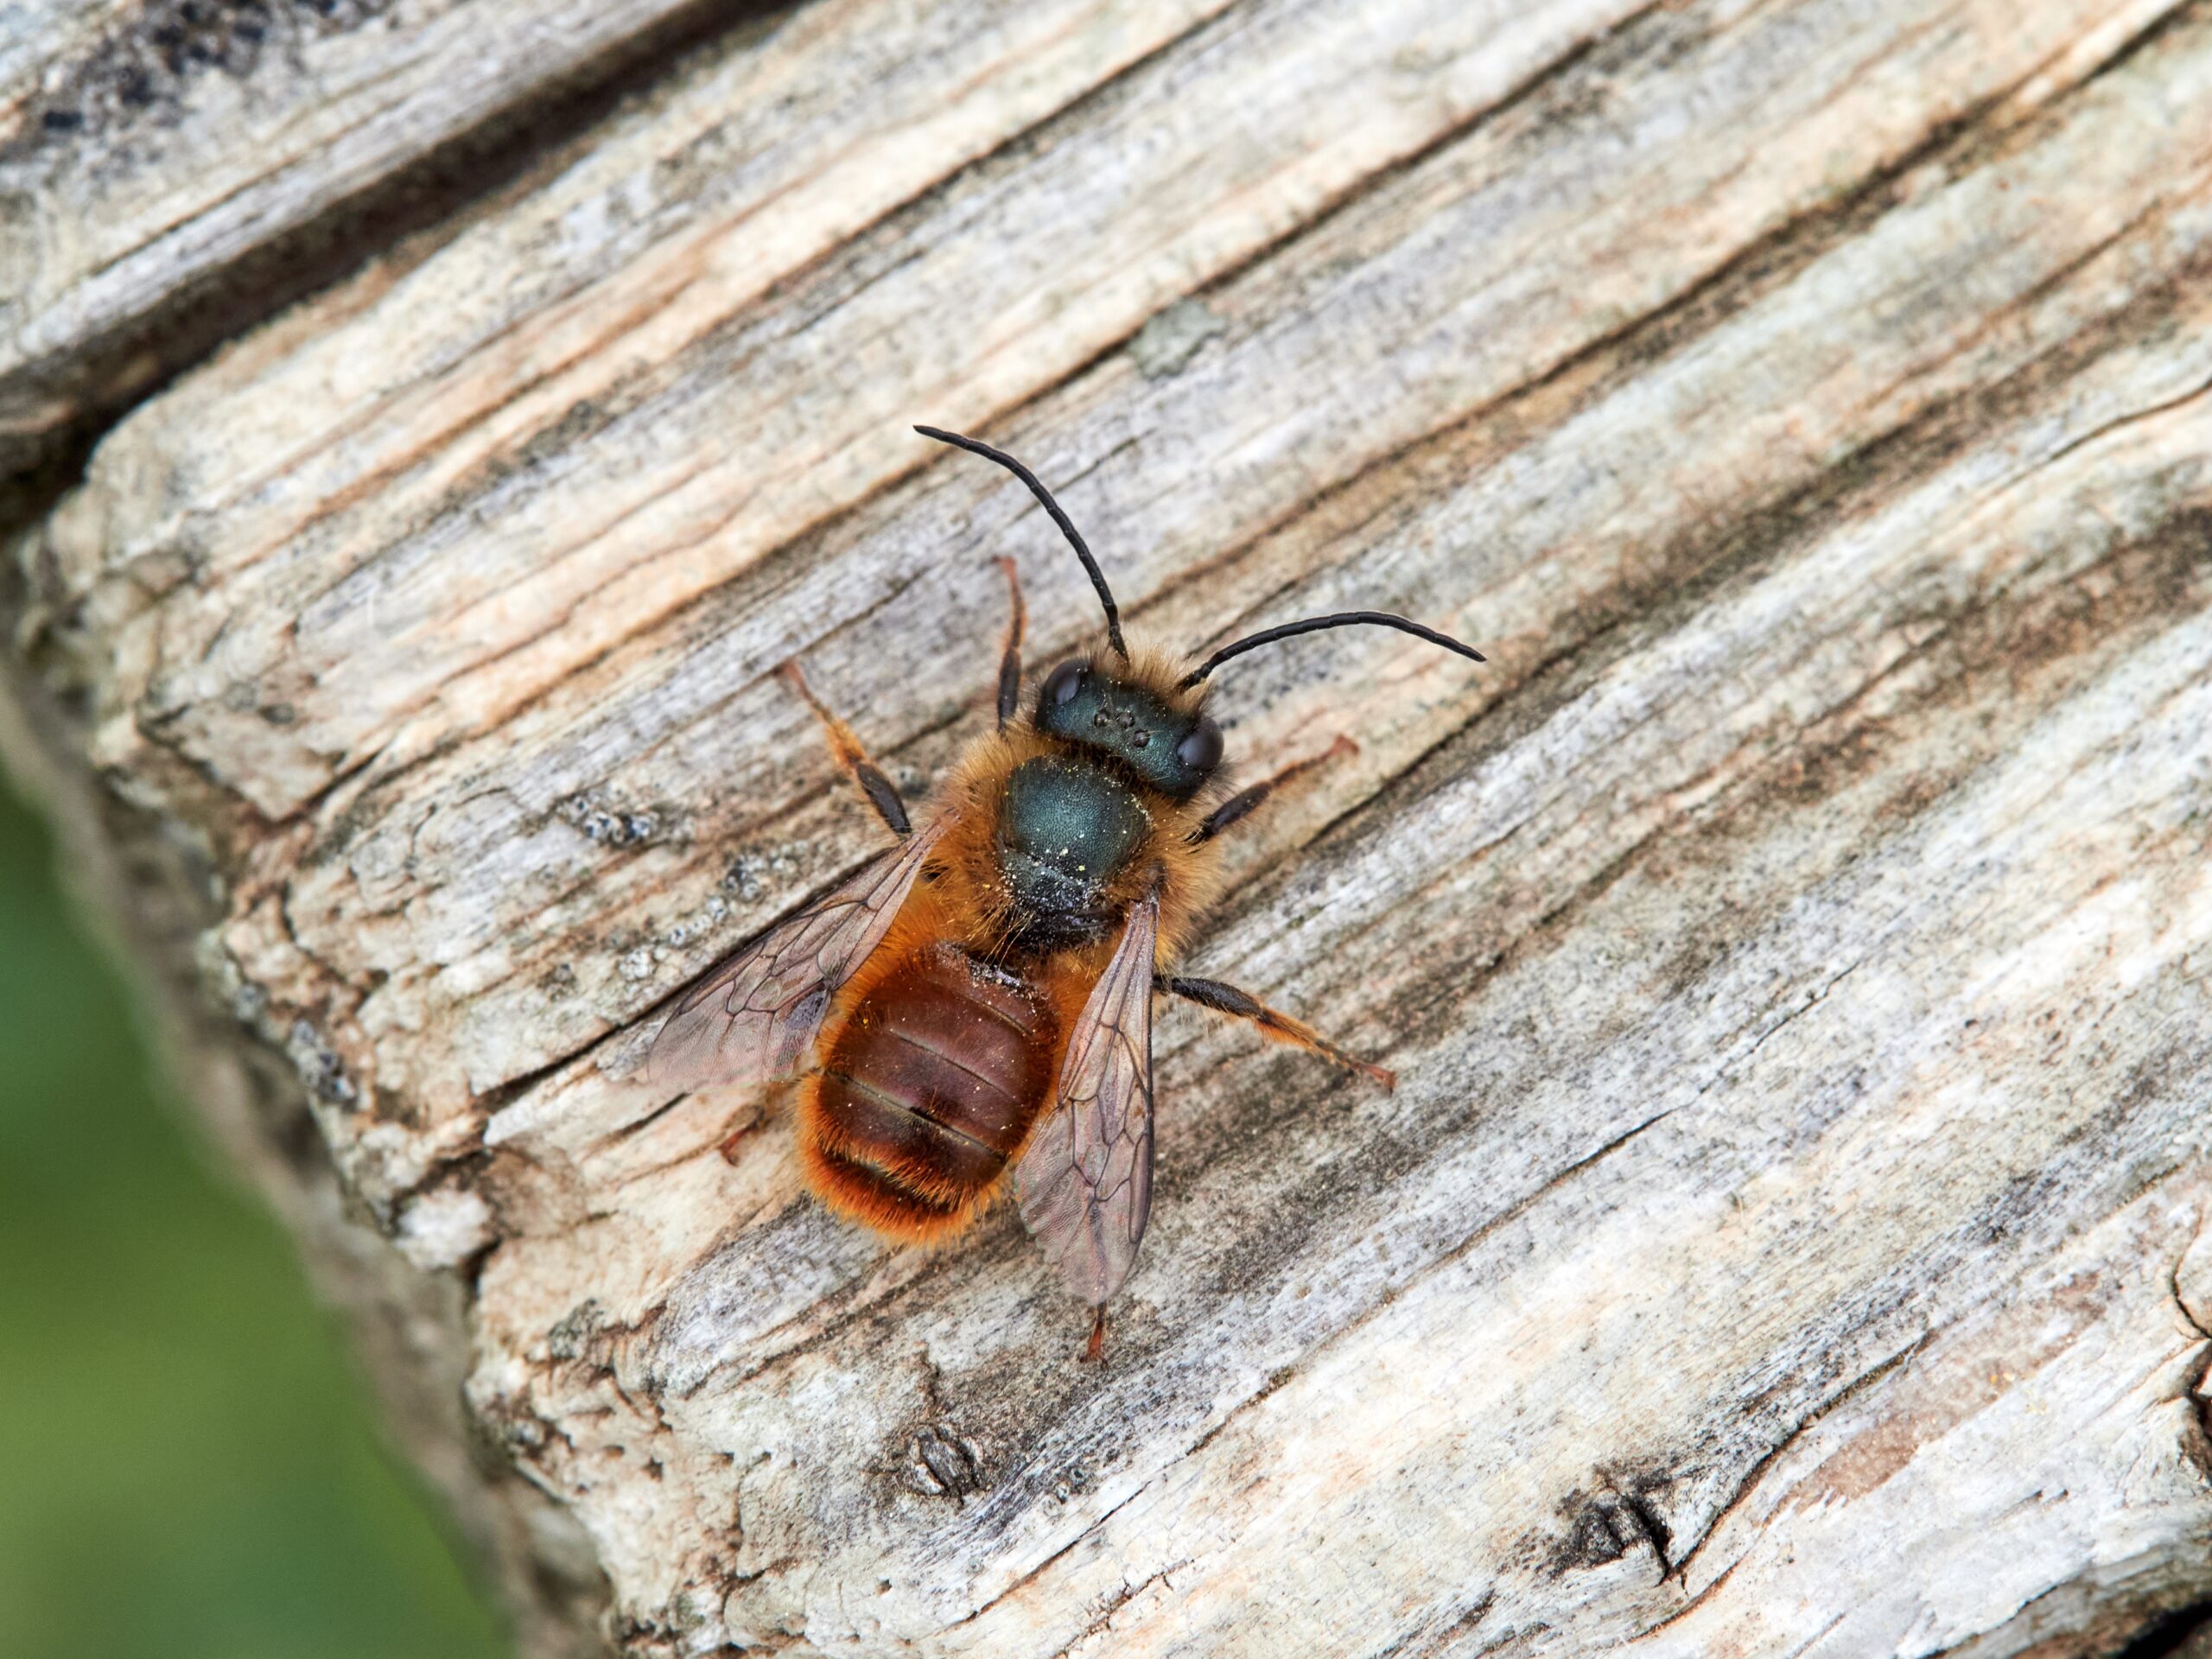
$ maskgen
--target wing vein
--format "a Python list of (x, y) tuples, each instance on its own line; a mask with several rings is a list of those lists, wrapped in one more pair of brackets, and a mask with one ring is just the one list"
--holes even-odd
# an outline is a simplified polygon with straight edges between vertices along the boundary
[(950, 820), (941, 817), (868, 865), (817, 905), (786, 919), (728, 957), (679, 999), (654, 1038), (647, 1057), (647, 1076), (654, 1084), (690, 1089), (758, 1083), (794, 1074), (810, 1055), (834, 993), (884, 938)]
[(1158, 919), (1157, 899), (1148, 898), (1131, 911), (1114, 955), (1092, 991), (1071, 1036), (1050, 1115), (1017, 1168), (1016, 1184), (1023, 1220), (1073, 1292), (1094, 1305), (1103, 1305), (1120, 1287), (1134, 1264), (1148, 1217), (1153, 1166), (1153, 1093), (1150, 1046), (1150, 1012)]

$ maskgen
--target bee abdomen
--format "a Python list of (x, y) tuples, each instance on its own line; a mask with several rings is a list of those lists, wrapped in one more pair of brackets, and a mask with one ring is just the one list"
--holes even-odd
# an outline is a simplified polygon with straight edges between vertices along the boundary
[(957, 1224), (994, 1188), (1029, 1132), (1047, 1088), (1056, 1033), (1051, 1009), (1016, 982), (979, 967), (957, 946), (940, 945), (916, 955), (869, 989), (837, 1031), (817, 1080), (809, 1160), (819, 1183), (842, 1210), (886, 1230), (912, 1235), (936, 1232)]

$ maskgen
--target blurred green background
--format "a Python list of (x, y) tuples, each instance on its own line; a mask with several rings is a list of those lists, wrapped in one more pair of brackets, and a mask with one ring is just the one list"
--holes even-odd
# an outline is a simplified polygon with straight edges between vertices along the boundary
[(429, 1494), (379, 1442), (365, 1392), (331, 1319), (314, 1303), (289, 1243), (251, 1197), (222, 1179), (156, 1078), (117, 978), (79, 929), (57, 890), (50, 839), (18, 798), (0, 786), (0, 1648), (13, 1655), (229, 1659), (489, 1656), (506, 1651), (500, 1629), (457, 1562)]

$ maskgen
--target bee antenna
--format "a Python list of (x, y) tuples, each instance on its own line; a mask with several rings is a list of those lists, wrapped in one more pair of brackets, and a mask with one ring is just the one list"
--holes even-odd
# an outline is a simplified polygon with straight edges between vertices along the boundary
[(1376, 625), (1391, 627), (1433, 643), (1478, 663), (1488, 661), (1481, 652), (1459, 640), (1398, 614), (1359, 611), (1307, 619), (1262, 630), (1218, 649), (1198, 667), (1180, 681), (1180, 689), (1194, 688), (1224, 662), (1265, 644), (1305, 633), (1353, 625)]
[(1099, 598), (1105, 614), (1109, 643), (1125, 662), (1130, 658), (1122, 634), (1117, 607), (1100, 568), (1078, 531), (1042, 482), (1028, 468), (1013, 456), (976, 439), (918, 423), (913, 429), (920, 435), (976, 454), (1003, 467), (1024, 483), (1068, 540), (1082, 563)]

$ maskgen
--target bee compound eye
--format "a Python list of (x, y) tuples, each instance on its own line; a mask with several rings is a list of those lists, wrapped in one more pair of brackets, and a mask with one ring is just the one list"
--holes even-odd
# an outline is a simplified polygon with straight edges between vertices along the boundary
[(1187, 768), (1202, 772), (1211, 772), (1221, 761), (1224, 747), (1223, 734), (1217, 725), (1211, 718), (1201, 717), (1195, 727), (1179, 741), (1175, 749), (1176, 760)]
[(1071, 659), (1059, 664), (1046, 679), (1041, 689), (1040, 702), (1047, 708), (1063, 706), (1072, 701), (1082, 690), (1089, 674), (1088, 665), (1077, 660)]

